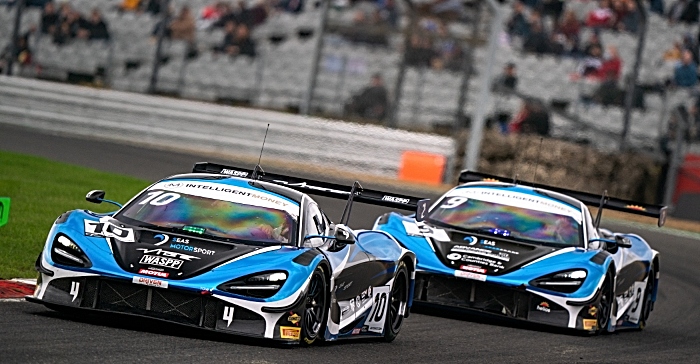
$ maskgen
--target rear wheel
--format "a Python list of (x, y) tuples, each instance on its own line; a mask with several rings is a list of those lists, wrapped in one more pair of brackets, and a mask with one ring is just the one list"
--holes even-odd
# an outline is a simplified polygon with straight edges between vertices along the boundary
[(323, 268), (319, 266), (314, 271), (311, 278), (307, 292), (301, 332), (301, 342), (307, 345), (311, 344), (323, 335), (323, 329), (325, 328), (327, 312), (328, 293), (326, 280)]
[(611, 318), (614, 299), (613, 279), (612, 275), (608, 272), (601, 288), (601, 292), (597, 308), (597, 325), (596, 334), (607, 332), (608, 324)]
[(386, 342), (390, 342), (394, 340), (398, 334), (401, 328), (407, 306), (409, 285), (408, 271), (404, 263), (402, 261), (399, 265), (394, 278), (394, 282), (390, 293), (389, 304), (389, 314), (385, 321), (384, 334), (384, 339)]
[(652, 265), (650, 270), (645, 289), (644, 293), (644, 297), (641, 315), (639, 323), (639, 329), (644, 329), (646, 326), (646, 322), (650, 315), (653, 305), (652, 298), (656, 283), (656, 272), (654, 266)]

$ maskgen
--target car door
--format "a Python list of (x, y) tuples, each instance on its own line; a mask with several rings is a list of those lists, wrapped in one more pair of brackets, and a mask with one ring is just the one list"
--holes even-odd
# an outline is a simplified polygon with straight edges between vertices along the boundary
[[(371, 289), (367, 275), (364, 271), (369, 260), (368, 256), (357, 244), (338, 244), (334, 239), (311, 238), (304, 241), (304, 246), (316, 248), (324, 254), (331, 265), (331, 269), (335, 284), (331, 293), (333, 298), (331, 308), (331, 319), (338, 324), (341, 328), (355, 320), (358, 314), (362, 313), (371, 306)], [(313, 235), (328, 235), (332, 233), (329, 220), (313, 201), (306, 204), (306, 211), (304, 225), (304, 236)]]

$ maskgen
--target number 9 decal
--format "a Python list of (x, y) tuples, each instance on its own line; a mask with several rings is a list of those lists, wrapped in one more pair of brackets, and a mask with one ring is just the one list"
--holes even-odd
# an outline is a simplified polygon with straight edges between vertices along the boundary
[(447, 208), (449, 209), (454, 208), (460, 205), (468, 200), (468, 198), (464, 197), (453, 197), (448, 200), (444, 202), (443, 203), (440, 207), (443, 208)]

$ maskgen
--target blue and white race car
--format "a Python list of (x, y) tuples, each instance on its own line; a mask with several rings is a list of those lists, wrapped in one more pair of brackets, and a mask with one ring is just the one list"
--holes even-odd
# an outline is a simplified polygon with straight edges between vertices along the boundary
[[(447, 192), (428, 208), (428, 201), (419, 202), (416, 215), (406, 216), (395, 213), (384, 214), (375, 222), (375, 228), (390, 233), (406, 248), (415, 252), (418, 261), (414, 301), (429, 306), (442, 306), (475, 311), (593, 333), (608, 332), (623, 328), (643, 328), (654, 306), (659, 278), (659, 253), (638, 235), (612, 232), (599, 228), (603, 208), (656, 217), (662, 226), (665, 218), (665, 208), (541, 185), (518, 182), (480, 173), (463, 172), (460, 177), (461, 184)], [(599, 207), (596, 219), (592, 218), (586, 204)]]
[[(123, 206), (105, 199), (105, 191), (92, 191), (85, 198), (93, 203), (110, 202), (121, 206), (117, 212), (100, 214), (84, 210), (73, 210), (60, 215), (52, 227), (35, 267), (40, 273), (35, 293), (26, 300), (43, 304), (50, 308), (122, 313), (153, 318), (219, 332), (278, 340), (290, 343), (310, 344), (318, 339), (329, 340), (375, 336), (392, 342), (409, 313), (414, 282), (415, 255), (396, 242), (389, 234), (379, 231), (352, 231), (346, 224), (353, 201), (394, 207), (395, 203), (383, 199), (383, 192), (362, 189), (356, 182), (352, 187), (274, 174), (263, 174), (261, 169), (250, 170), (207, 163), (197, 163), (192, 173), (168, 177), (151, 185)], [(333, 224), (314, 201), (305, 192), (349, 200), (339, 224)]]

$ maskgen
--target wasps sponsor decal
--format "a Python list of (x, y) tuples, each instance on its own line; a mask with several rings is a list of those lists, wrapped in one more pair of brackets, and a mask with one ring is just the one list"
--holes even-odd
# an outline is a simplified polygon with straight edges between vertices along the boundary
[(301, 328), (297, 327), (293, 327), (281, 326), (280, 329), (280, 336), (282, 339), (286, 339), (299, 340)]

